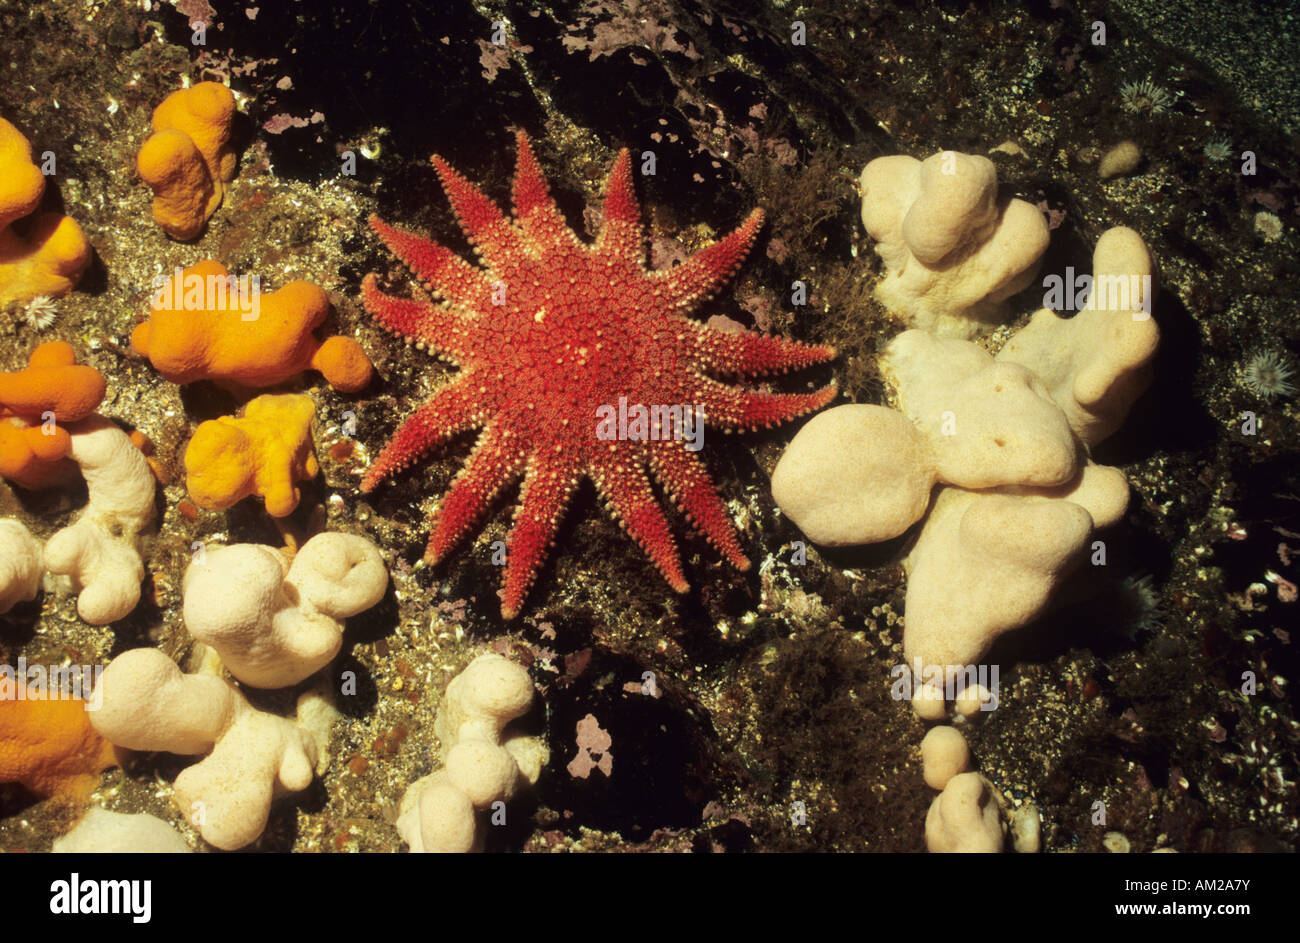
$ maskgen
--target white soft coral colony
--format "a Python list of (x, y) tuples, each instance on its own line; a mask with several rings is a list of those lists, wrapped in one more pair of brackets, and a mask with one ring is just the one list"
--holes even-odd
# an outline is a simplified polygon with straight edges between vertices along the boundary
[[(922, 163), (906, 157), (880, 158), (863, 173), (863, 219), (887, 268), (875, 295), (912, 328), (898, 335), (881, 354), (881, 370), (897, 394), (898, 410), (874, 405), (843, 405), (818, 414), (796, 436), (774, 469), (771, 490), (778, 505), (811, 540), (832, 547), (898, 538), (923, 519), (908, 552), (903, 645), (912, 705), (928, 723), (946, 720), (945, 694), (965, 721), (997, 706), (998, 692), (984, 687), (978, 665), (998, 636), (1030, 622), (1049, 608), (1062, 585), (1082, 564), (1095, 532), (1119, 521), (1128, 503), (1128, 482), (1122, 470), (1092, 463), (1090, 448), (1118, 430), (1133, 403), (1148, 385), (1160, 332), (1150, 314), (1155, 292), (1155, 263), (1137, 232), (1119, 226), (1101, 235), (1093, 257), (1093, 290), (1087, 307), (1070, 319), (1042, 309), (995, 356), (971, 340), (1007, 316), (1006, 299), (1030, 284), (1047, 237), (1043, 221), (1012, 209), (1019, 201), (996, 204), (992, 165), (985, 159), (943, 152)], [(926, 782), (939, 791), (927, 816), (925, 841), (932, 852), (998, 852), (1005, 846), (999, 792), (979, 772), (964, 772), (970, 756), (958, 728), (935, 727), (922, 745)], [(1039, 849), (1038, 810), (1028, 801), (1014, 815), (1011, 829), (1017, 851)]]

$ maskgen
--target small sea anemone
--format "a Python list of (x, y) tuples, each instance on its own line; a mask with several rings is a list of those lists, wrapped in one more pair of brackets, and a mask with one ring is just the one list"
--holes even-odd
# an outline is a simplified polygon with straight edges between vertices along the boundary
[(31, 300), (25, 310), (25, 319), (28, 326), (37, 331), (42, 331), (50, 327), (55, 322), (57, 315), (57, 307), (54, 299), (48, 296), (42, 295)]
[(1162, 626), (1165, 614), (1160, 604), (1160, 596), (1150, 573), (1139, 576), (1127, 576), (1120, 582), (1117, 594), (1118, 603), (1117, 610), (1118, 628), (1127, 638), (1134, 639), (1142, 632), (1154, 632)]
[(1149, 77), (1138, 82), (1124, 84), (1120, 90), (1120, 102), (1124, 110), (1136, 114), (1144, 113), (1154, 115), (1161, 114), (1168, 111), (1173, 102), (1173, 95), (1166, 89), (1153, 83)]
[(1282, 235), (1283, 229), (1281, 219), (1269, 211), (1259, 211), (1254, 218), (1254, 229), (1268, 242), (1274, 242)]
[(1296, 387), (1292, 381), (1294, 374), (1294, 368), (1287, 358), (1272, 349), (1255, 354), (1245, 366), (1242, 376), (1243, 386), (1266, 402), (1291, 396), (1296, 392)]
[(1229, 159), (1232, 155), (1232, 146), (1230, 141), (1225, 138), (1219, 138), (1208, 141), (1204, 146), (1203, 151), (1204, 156), (1209, 159), (1215, 161), (1221, 161)]

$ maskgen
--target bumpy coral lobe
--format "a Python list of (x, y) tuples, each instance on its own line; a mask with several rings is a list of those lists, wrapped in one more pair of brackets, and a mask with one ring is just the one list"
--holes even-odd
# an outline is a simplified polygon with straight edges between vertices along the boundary
[(732, 377), (778, 373), (830, 359), (835, 350), (748, 332), (724, 333), (685, 316), (729, 280), (748, 252), (764, 219), (756, 208), (739, 229), (672, 269), (651, 271), (644, 266), (643, 235), (627, 149), (620, 152), (606, 182), (602, 228), (593, 246), (578, 240), (553, 202), (526, 135), (519, 132), (513, 220), (437, 155), (431, 158), (459, 222), (487, 270), (477, 268), (438, 244), (371, 218), (373, 230), (443, 304), (389, 296), (378, 290), (373, 273), (363, 281), (363, 304), (382, 326), (419, 346), (440, 352), (460, 367), (460, 372), (407, 419), (372, 465), (360, 486), (365, 492), (463, 430), (482, 427), (476, 446), (434, 516), (426, 558), (438, 562), (469, 531), (499, 492), (522, 474), (524, 483), (508, 544), (502, 614), (513, 619), (551, 546), (561, 513), (580, 480), (589, 475), (614, 513), (678, 593), (688, 589), (674, 541), (650, 483), (647, 468), (698, 530), (738, 569), (749, 568), (733, 526), (698, 453), (687, 450), (683, 441), (602, 440), (596, 435), (599, 406), (619, 404), (701, 406), (707, 430), (751, 429), (790, 419), (823, 406), (836, 395), (832, 385), (810, 394), (779, 394), (742, 390), (706, 376), (705, 371)]

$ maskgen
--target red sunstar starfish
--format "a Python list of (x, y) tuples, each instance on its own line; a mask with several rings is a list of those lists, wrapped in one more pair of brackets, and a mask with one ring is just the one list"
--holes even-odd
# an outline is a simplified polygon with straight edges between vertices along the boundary
[(514, 618), (553, 542), (560, 515), (580, 479), (589, 475), (618, 518), (678, 593), (688, 589), (673, 538), (650, 484), (646, 466), (700, 532), (740, 570), (748, 569), (732, 524), (697, 453), (663, 434), (611, 440), (598, 435), (598, 420), (621, 403), (699, 408), (710, 427), (727, 431), (771, 425), (819, 408), (835, 397), (834, 384), (811, 394), (777, 394), (740, 390), (705, 376), (703, 370), (734, 376), (781, 372), (830, 359), (835, 351), (751, 332), (718, 332), (684, 316), (728, 280), (746, 255), (764, 218), (756, 208), (740, 228), (671, 270), (649, 271), (643, 263), (643, 237), (627, 149), (621, 150), (606, 182), (602, 229), (594, 245), (585, 244), (569, 229), (551, 197), (526, 135), (520, 131), (511, 220), (485, 195), (436, 155), (431, 159), (463, 231), (488, 269), (476, 268), (441, 245), (370, 218), (373, 230), (442, 304), (385, 295), (369, 274), (362, 285), (364, 307), (388, 330), (449, 357), (461, 371), (404, 422), (360, 483), (363, 493), (461, 431), (482, 427), (477, 443), (434, 516), (426, 559), (437, 562), (466, 534), (500, 491), (522, 474), (525, 481), (509, 539), (501, 613)]

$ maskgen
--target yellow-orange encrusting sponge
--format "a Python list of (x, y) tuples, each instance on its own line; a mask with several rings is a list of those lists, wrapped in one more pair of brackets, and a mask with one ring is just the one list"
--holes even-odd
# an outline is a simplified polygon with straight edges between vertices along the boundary
[(274, 517), (285, 517), (295, 509), (301, 496), (295, 482), (314, 478), (320, 470), (312, 449), (311, 424), (315, 408), (311, 398), (302, 394), (262, 395), (245, 405), (242, 418), (224, 417), (201, 424), (186, 449), (184, 457), (189, 494), (198, 506), (213, 510), (225, 509), (253, 493), (265, 499), (267, 511)]
[(58, 213), (33, 214), (45, 190), (45, 177), (32, 161), (29, 141), (11, 124), (0, 118), (0, 308), (16, 303), (24, 303), (40, 296), (60, 296), (69, 293), (91, 261), (91, 248), (78, 224), (71, 218)]
[(89, 722), (85, 701), (73, 698), (56, 700), (30, 699), (35, 692), (27, 691), (20, 680), (14, 679), (0, 683), (0, 736), (0, 782), (16, 782), (42, 796), (62, 795), (83, 800), (95, 786), (101, 771), (118, 763), (113, 746), (96, 732)]
[(374, 369), (357, 341), (339, 335), (320, 342), (310, 333), (327, 318), (331, 304), (323, 290), (309, 282), (292, 281), (277, 291), (253, 296), (253, 291), (219, 285), (230, 278), (227, 268), (210, 259), (183, 270), (179, 286), (174, 276), (163, 285), (155, 298), (150, 319), (134, 328), (131, 338), (132, 347), (147, 359), (170, 381), (181, 384), (204, 380), (226, 381), (252, 388), (265, 388), (293, 379), (306, 369), (318, 370), (337, 391), (355, 393), (369, 385)]
[[(97, 408), (105, 393), (105, 378), (92, 367), (76, 364), (75, 350), (62, 340), (39, 345), (30, 356), (28, 368), (11, 373), (0, 373), (0, 476), (28, 488), (37, 488), (61, 483), (70, 477), (71, 467), (64, 459), (70, 454), (71, 439), (63, 424), (85, 419)], [(46, 421), (52, 412), (53, 422)]]
[(137, 168), (142, 178), (154, 191), (153, 214), (156, 221), (173, 238), (184, 241), (195, 237), (222, 202), (227, 185), (234, 177), (237, 164), (236, 155), (230, 144), (231, 127), (235, 109), (234, 96), (228, 88), (216, 82), (205, 82), (173, 92), (155, 109), (152, 119), (153, 134), (146, 140), (137, 156)]

